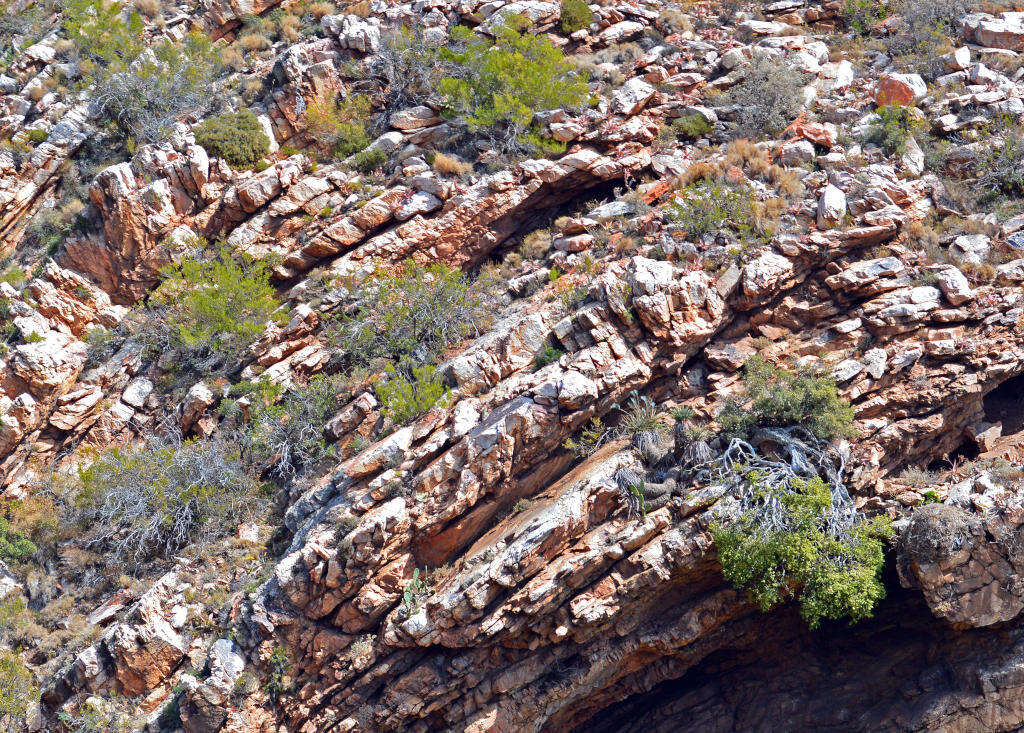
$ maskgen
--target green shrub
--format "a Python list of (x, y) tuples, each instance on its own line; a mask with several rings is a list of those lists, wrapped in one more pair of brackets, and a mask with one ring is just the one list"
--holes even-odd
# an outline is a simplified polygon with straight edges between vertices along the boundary
[(438, 87), (449, 114), (461, 119), (471, 131), (487, 132), (508, 149), (545, 149), (548, 145), (533, 122), (534, 113), (541, 111), (584, 106), (590, 98), (587, 84), (576, 68), (548, 38), (527, 33), (529, 22), (522, 16), (511, 16), (500, 26), (493, 28), (494, 39), (477, 35), (464, 26), (453, 27), (449, 44), (440, 50), (440, 56), (457, 73), (448, 73), (439, 80)]
[(139, 332), (140, 339), (158, 353), (171, 349), (179, 350), (179, 368), (207, 374), (219, 368), (237, 368), (251, 343), (264, 332), (268, 322), (281, 321), (284, 316), (278, 313), (279, 302), (269, 282), (269, 274), (265, 265), (244, 256), (235, 261), (227, 247), (221, 249), (219, 255), (209, 260), (190, 257), (177, 264), (169, 265), (161, 270), (162, 282), (154, 292)]
[(31, 706), (39, 699), (39, 692), (31, 672), (24, 664), (15, 652), (5, 649), (0, 649), (0, 726), (9, 731), (25, 730), (26, 714)]
[(594, 416), (581, 431), (579, 439), (569, 438), (563, 442), (562, 447), (574, 454), (579, 458), (584, 459), (594, 454), (611, 436), (613, 432), (608, 429), (600, 418)]
[(201, 113), (214, 103), (213, 85), (224, 69), (208, 36), (193, 31), (180, 42), (160, 41), (150, 49), (151, 53), (95, 63), (85, 82), (93, 85), (92, 98), (127, 137), (140, 142), (157, 142), (165, 138), (172, 126), (185, 115)]
[(570, 34), (574, 32), (588, 27), (592, 24), (594, 19), (593, 14), (588, 5), (584, 0), (562, 0), (561, 5), (561, 28), (564, 33)]
[(758, 218), (750, 192), (731, 185), (703, 179), (686, 187), (667, 209), (672, 220), (692, 238), (698, 239), (707, 235), (713, 235), (724, 229), (732, 231), (742, 238), (758, 234)]
[(11, 528), (7, 519), (0, 515), (0, 560), (9, 563), (19, 563), (34, 555), (38, 548), (28, 538)]
[(328, 456), (331, 452), (324, 438), (324, 426), (339, 408), (339, 395), (345, 387), (339, 377), (319, 375), (311, 379), (308, 384), (287, 393), (280, 402), (268, 404), (259, 400), (253, 411), (245, 441), (248, 449), (257, 461), (274, 464), (274, 473), (286, 478), (301, 474)]
[[(827, 520), (833, 497), (823, 479), (793, 480), (784, 488), (766, 489), (758, 486), (758, 478), (754, 475), (750, 480), (759, 493), (754, 507), (729, 524), (715, 524), (712, 531), (724, 577), (737, 587), (746, 591), (763, 612), (790, 598), (798, 599), (802, 615), (813, 629), (824, 619), (850, 618), (852, 623), (869, 617), (885, 592), (879, 576), (884, 560), (883, 538), (891, 532), (884, 520), (856, 523), (848, 536), (831, 534)], [(775, 523), (769, 526), (763, 519), (764, 509), (770, 505)]]
[(269, 152), (270, 142), (256, 115), (249, 109), (243, 109), (236, 112), (230, 112), (215, 116), (200, 123), (195, 129), (195, 141), (210, 154), (225, 159), (233, 168), (252, 168)]
[(382, 406), (382, 413), (396, 424), (403, 425), (436, 406), (443, 406), (449, 398), (450, 390), (435, 377), (435, 367), (428, 365), (412, 368), (412, 379), (393, 369), (389, 369), (387, 381), (376, 384), (375, 393)]
[(902, 155), (906, 153), (907, 140), (925, 125), (914, 113), (914, 108), (901, 105), (884, 105), (877, 109), (878, 119), (869, 129), (865, 138), (866, 142), (875, 144), (884, 149), (888, 155)]
[(343, 317), (334, 325), (332, 340), (344, 348), (354, 366), (368, 366), (380, 359), (405, 371), (407, 377), (412, 376), (411, 367), (434, 363), (445, 349), (480, 331), (489, 318), (493, 296), (490, 291), (491, 282), (480, 279), (472, 282), (460, 271), (438, 264), (420, 267), (408, 259), (399, 273), (378, 272), (359, 285), (359, 307), (352, 315)]
[(123, 66), (135, 59), (144, 48), (143, 39), (144, 24), (140, 15), (132, 11), (125, 19), (121, 5), (111, 0), (64, 0), (62, 10), (63, 14), (62, 29), (66, 37), (73, 42), (85, 65), (86, 74), (100, 67)]
[(744, 78), (725, 93), (728, 103), (738, 106), (734, 137), (740, 138), (761, 139), (777, 135), (793, 121), (803, 104), (802, 89), (804, 81), (803, 74), (787, 63), (759, 53), (755, 54), (746, 68)]
[(354, 167), (364, 173), (368, 174), (382, 167), (387, 163), (388, 157), (386, 153), (380, 148), (368, 148), (355, 154), (352, 159), (352, 163)]
[(1021, 129), (1012, 128), (1002, 132), (1000, 139), (990, 142), (981, 149), (981, 154), (976, 167), (977, 173), (977, 186), (981, 193), (983, 199), (991, 199), (1000, 195), (1017, 196), (1024, 194), (1024, 141), (1021, 137)]
[(679, 118), (673, 121), (672, 128), (678, 137), (687, 140), (695, 140), (706, 136), (714, 130), (714, 125), (707, 120), (703, 115), (697, 114), (691, 114), (687, 116)]
[(339, 101), (336, 92), (332, 92), (322, 99), (310, 105), (307, 109), (305, 120), (307, 133), (324, 149), (334, 156), (344, 158), (364, 150), (370, 143), (365, 122), (371, 113), (371, 103), (369, 97), (362, 95), (352, 95)]
[(819, 439), (828, 440), (850, 434), (854, 413), (852, 407), (839, 395), (835, 381), (829, 377), (809, 371), (802, 371), (795, 374), (771, 365), (760, 355), (755, 355), (745, 363), (742, 377), (745, 394), (738, 400), (730, 399), (718, 416), (719, 423), (726, 434), (743, 435), (760, 426), (775, 427), (803, 426)]
[(28, 141), (36, 145), (46, 141), (49, 137), (49, 133), (45, 130), (41, 129), (33, 129), (26, 132), (26, 134)]
[(168, 556), (196, 540), (220, 537), (231, 531), (237, 523), (252, 519), (262, 505), (261, 488), (254, 478), (244, 470), (237, 449), (219, 441), (178, 441), (154, 437), (145, 447), (136, 449), (115, 448), (103, 454), (89, 467), (80, 471), (71, 509), (75, 519), (89, 529), (89, 543), (99, 545), (120, 561), (133, 565), (155, 556)]
[(534, 364), (536, 369), (539, 369), (558, 360), (565, 352), (551, 345), (547, 345), (535, 355)]

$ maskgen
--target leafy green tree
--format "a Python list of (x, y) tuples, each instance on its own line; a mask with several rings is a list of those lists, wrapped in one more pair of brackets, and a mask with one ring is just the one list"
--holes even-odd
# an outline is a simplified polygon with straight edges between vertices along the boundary
[(438, 89), (445, 101), (448, 113), (461, 119), (473, 131), (486, 131), (507, 149), (514, 150), (523, 146), (553, 150), (552, 142), (543, 139), (533, 120), (535, 112), (568, 107), (579, 107), (588, 103), (589, 93), (586, 82), (575, 67), (549, 39), (528, 33), (529, 22), (524, 16), (510, 16), (502, 25), (492, 29), (495, 39), (483, 37), (463, 26), (453, 27), (449, 44), (440, 50), (440, 58), (447, 63), (446, 74), (438, 83)]
[(562, 0), (561, 5), (561, 18), (560, 25), (563, 32), (570, 34), (574, 32), (590, 26), (594, 19), (593, 14), (588, 5), (584, 0)]
[(755, 492), (753, 506), (729, 524), (717, 524), (711, 529), (725, 578), (743, 590), (764, 612), (789, 599), (799, 600), (801, 614), (813, 629), (823, 620), (847, 617), (853, 622), (869, 617), (885, 591), (878, 577), (884, 562), (884, 539), (892, 532), (884, 519), (856, 522), (849, 532), (836, 532), (829, 521), (833, 498), (825, 481), (817, 477), (807, 480), (793, 479), (786, 485), (761, 484), (758, 475), (748, 477)]

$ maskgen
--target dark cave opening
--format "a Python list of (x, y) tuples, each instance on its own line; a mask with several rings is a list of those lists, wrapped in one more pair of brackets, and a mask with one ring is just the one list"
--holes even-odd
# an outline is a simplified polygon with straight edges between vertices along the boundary
[(983, 402), (984, 406), (985, 418), (989, 423), (1002, 422), (1002, 435), (1012, 435), (1024, 430), (1024, 375), (1019, 375), (1004, 382), (985, 396)]

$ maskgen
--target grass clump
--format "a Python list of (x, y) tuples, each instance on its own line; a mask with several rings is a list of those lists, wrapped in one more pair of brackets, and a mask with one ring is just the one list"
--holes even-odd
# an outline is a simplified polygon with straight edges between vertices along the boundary
[(205, 375), (221, 370), (239, 368), (248, 348), (264, 331), (269, 323), (282, 321), (283, 316), (277, 312), (279, 302), (269, 280), (269, 272), (264, 264), (243, 256), (235, 259), (225, 246), (211, 260), (193, 256), (161, 269), (162, 282), (154, 292), (139, 331), (140, 339), (158, 354), (173, 348), (178, 352), (178, 369), (195, 371)]
[(561, 29), (564, 33), (569, 34), (588, 27), (593, 23), (594, 18), (593, 14), (588, 5), (584, 0), (562, 0), (561, 5), (561, 18), (560, 25)]
[(250, 109), (243, 109), (236, 112), (227, 112), (203, 121), (195, 129), (196, 142), (210, 154), (225, 159), (233, 168), (252, 168), (269, 152), (270, 141), (255, 114)]
[(742, 377), (745, 393), (740, 400), (729, 400), (717, 418), (725, 434), (748, 435), (755, 427), (786, 427), (800, 424), (819, 439), (829, 440), (850, 434), (854, 413), (852, 407), (839, 395), (835, 381), (829, 377), (806, 370), (794, 373), (773, 366), (758, 354), (746, 361)]
[[(757, 475), (748, 477), (754, 487), (754, 498), (751, 506), (729, 525), (716, 524), (712, 531), (724, 577), (739, 589), (743, 589), (764, 612), (789, 599), (798, 599), (801, 614), (813, 629), (823, 620), (848, 617), (852, 623), (869, 617), (885, 592), (879, 576), (884, 560), (884, 539), (891, 531), (884, 521), (857, 522), (848, 534), (837, 536), (829, 529), (828, 521), (833, 500), (827, 484), (819, 477), (806, 480), (794, 479), (784, 486), (760, 486)], [(769, 524), (764, 518), (770, 511), (774, 520)]]

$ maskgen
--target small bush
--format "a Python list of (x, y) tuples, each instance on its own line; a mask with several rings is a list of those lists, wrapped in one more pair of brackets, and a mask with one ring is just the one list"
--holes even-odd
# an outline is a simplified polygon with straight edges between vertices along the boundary
[(564, 33), (569, 34), (588, 27), (592, 24), (594, 19), (593, 14), (588, 5), (584, 0), (562, 0), (561, 5), (561, 28)]
[(11, 563), (19, 563), (31, 557), (37, 550), (36, 545), (23, 535), (11, 528), (7, 519), (0, 515), (0, 561)]
[(382, 413), (396, 424), (403, 425), (436, 406), (442, 406), (448, 401), (450, 390), (435, 378), (435, 367), (428, 365), (412, 368), (412, 380), (392, 368), (388, 370), (388, 380), (375, 386), (375, 393), (382, 406)]
[(990, 199), (999, 195), (1018, 196), (1024, 193), (1024, 143), (1019, 130), (1011, 129), (1002, 134), (1001, 138), (983, 147), (977, 166), (977, 186), (984, 198)]
[(200, 123), (195, 129), (195, 141), (210, 154), (225, 159), (233, 168), (253, 168), (269, 151), (270, 141), (255, 114), (250, 109), (243, 109), (236, 112), (230, 112), (215, 116)]
[(275, 474), (287, 478), (301, 474), (329, 455), (330, 451), (324, 437), (325, 425), (338, 409), (340, 392), (343, 388), (340, 378), (320, 375), (311, 379), (309, 383), (290, 392), (278, 403), (269, 405), (261, 403), (254, 409), (246, 440), (249, 449), (258, 461), (273, 464)]
[(180, 42), (162, 41), (151, 48), (151, 53), (143, 54), (136, 50), (134, 56), (103, 58), (89, 65), (86, 79), (94, 85), (92, 96), (108, 117), (116, 123), (124, 135), (141, 142), (156, 142), (164, 138), (174, 123), (189, 114), (198, 114), (212, 106), (216, 98), (210, 91), (223, 68), (209, 38), (195, 31)]
[(387, 162), (388, 158), (386, 153), (380, 148), (374, 148), (370, 147), (357, 153), (352, 157), (352, 163), (355, 168), (364, 173), (368, 174), (384, 166)]
[(957, 22), (962, 16), (976, 9), (968, 0), (904, 0), (900, 2), (886, 3), (880, 7), (898, 11), (901, 20), (895, 33), (884, 38), (885, 52), (891, 56), (898, 67), (907, 70), (916, 70), (930, 78), (947, 72), (940, 57), (954, 48), (950, 38), (958, 35)]
[(705, 117), (699, 114), (692, 114), (687, 116), (679, 118), (673, 121), (671, 127), (677, 136), (685, 140), (695, 140), (706, 136), (714, 130), (714, 125), (709, 122)]
[(906, 153), (907, 140), (925, 125), (914, 113), (913, 108), (900, 105), (883, 105), (877, 111), (879, 119), (870, 128), (866, 136), (866, 142), (875, 144), (882, 148), (889, 155), (902, 155)]
[(471, 282), (463, 273), (440, 264), (420, 268), (409, 259), (398, 274), (379, 272), (360, 285), (359, 306), (352, 315), (343, 317), (334, 325), (332, 339), (344, 348), (354, 366), (369, 365), (378, 360), (384, 360), (411, 375), (411, 367), (433, 363), (445, 349), (480, 331), (489, 318), (492, 299), (489, 282), (481, 280)]
[(584, 459), (592, 455), (612, 436), (613, 432), (608, 429), (600, 418), (593, 417), (580, 433), (579, 439), (569, 438), (563, 442), (562, 447), (574, 454), (579, 458)]
[[(849, 617), (853, 623), (870, 616), (885, 592), (879, 576), (884, 560), (883, 538), (891, 532), (884, 521), (857, 522), (849, 534), (836, 536), (830, 529), (827, 519), (833, 500), (827, 485), (820, 477), (807, 480), (794, 479), (785, 487), (767, 488), (758, 486), (758, 477), (750, 479), (758, 493), (754, 506), (729, 525), (715, 524), (712, 531), (724, 577), (746, 593), (764, 612), (790, 598), (798, 598), (802, 615), (813, 629), (823, 620)], [(765, 518), (771, 512), (771, 523)]]
[(29, 709), (39, 698), (39, 692), (31, 672), (24, 664), (15, 652), (5, 649), (0, 649), (0, 724), (8, 731), (26, 730), (26, 715)]
[(45, 142), (49, 138), (49, 134), (46, 130), (40, 129), (33, 129), (26, 132), (26, 134), (28, 141), (35, 145)]
[(547, 345), (535, 355), (534, 363), (537, 370), (558, 360), (565, 352), (551, 345)]
[(776, 60), (764, 54), (756, 54), (747, 67), (744, 78), (725, 93), (728, 103), (739, 106), (736, 116), (734, 136), (755, 139), (762, 139), (777, 135), (794, 120), (803, 104), (802, 92), (803, 74), (783, 61)]
[(252, 520), (262, 503), (259, 484), (243, 468), (236, 449), (216, 441), (179, 441), (154, 437), (146, 447), (139, 449), (115, 448), (100, 456), (91, 466), (81, 471), (73, 509), (76, 518), (90, 530), (89, 543), (99, 544), (121, 561), (135, 566), (152, 557), (172, 554), (196, 540), (222, 536), (240, 522)]
[(154, 292), (139, 331), (139, 338), (157, 353), (173, 348), (179, 352), (179, 367), (196, 371), (204, 375), (221, 368), (237, 369), (251, 343), (263, 333), (269, 322), (282, 320), (283, 316), (277, 313), (279, 302), (269, 282), (269, 274), (263, 264), (244, 257), (236, 261), (226, 247), (211, 261), (192, 256), (162, 269), (162, 282)]
[(755, 355), (745, 363), (742, 380), (745, 392), (741, 400), (729, 400), (717, 418), (722, 428), (727, 434), (747, 434), (757, 426), (780, 427), (802, 425), (819, 439), (828, 440), (850, 433), (854, 413), (848, 402), (840, 397), (834, 379), (808, 371), (795, 374), (771, 365), (760, 355)]
[(548, 145), (533, 122), (534, 114), (540, 111), (584, 106), (590, 97), (587, 84), (575, 67), (548, 38), (527, 33), (529, 22), (523, 16), (511, 16), (503, 25), (491, 29), (496, 37), (492, 39), (474, 34), (469, 28), (458, 26), (452, 29), (450, 43), (440, 51), (441, 58), (449, 65), (445, 75), (438, 81), (438, 89), (445, 101), (448, 113), (462, 120), (470, 130), (484, 132), (509, 152), (521, 149), (545, 149)]
[(337, 157), (347, 157), (363, 150), (370, 144), (366, 123), (371, 111), (370, 99), (364, 95), (352, 95), (339, 101), (336, 92), (332, 92), (308, 107), (306, 114), (306, 131), (324, 150)]
[(724, 229), (728, 229), (743, 238), (757, 234), (757, 215), (749, 192), (724, 183), (703, 179), (686, 187), (681, 194), (668, 208), (671, 219), (693, 239), (715, 234)]

